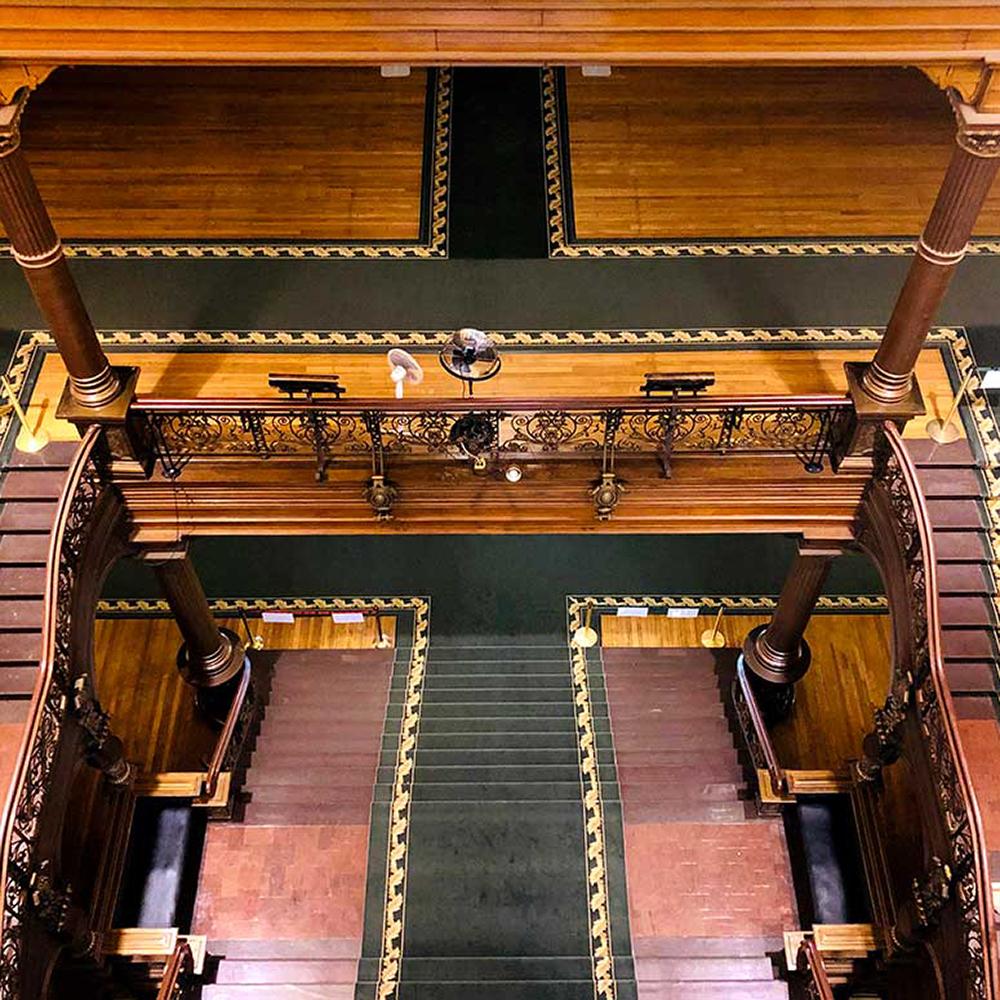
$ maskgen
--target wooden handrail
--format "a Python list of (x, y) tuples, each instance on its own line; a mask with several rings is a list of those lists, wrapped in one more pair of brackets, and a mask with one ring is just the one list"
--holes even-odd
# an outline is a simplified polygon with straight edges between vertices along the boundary
[[(953, 859), (957, 870), (975, 883), (964, 891), (960, 885), (954, 889), (959, 898), (974, 899), (980, 933), (975, 948), (980, 954), (970, 954), (971, 961), (982, 964), (982, 997), (993, 998), (1000, 996), (997, 978), (997, 942), (988, 862), (980, 810), (961, 743), (954, 704), (944, 670), (935, 549), (932, 526), (916, 470), (899, 430), (890, 420), (883, 427), (886, 441), (897, 463), (913, 509), (920, 543), (926, 613), (927, 677), (940, 710), (937, 714), (942, 732), (931, 732), (926, 720), (921, 726), (930, 759), (941, 762), (950, 757), (950, 787), (936, 786), (944, 827), (951, 832), (959, 823), (954, 809), (959, 803), (966, 815), (966, 827), (961, 838), (969, 857)], [(923, 682), (918, 676), (914, 681), (918, 689)]]
[(453, 397), (423, 398), (367, 397), (311, 400), (267, 397), (137, 397), (132, 409), (141, 412), (156, 413), (182, 411), (217, 413), (250, 410), (273, 413), (322, 411), (333, 412), (378, 411), (388, 414), (434, 411), (461, 412), (503, 411), (516, 412), (574, 410), (598, 411), (610, 409), (637, 412), (653, 410), (695, 409), (705, 411), (716, 411), (734, 408), (761, 409), (839, 409), (850, 405), (848, 397), (842, 394), (788, 395), (769, 394), (671, 398), (637, 396), (619, 397), (479, 397), (467, 398)]
[(181, 980), (183, 976), (193, 971), (194, 967), (194, 960), (192, 950), (187, 940), (179, 938), (167, 962), (157, 995), (157, 1000), (175, 1000), (182, 995), (183, 986)]
[(71, 597), (77, 568), (79, 537), (68, 537), (88, 523), (101, 491), (101, 474), (94, 469), (95, 451), (103, 442), (103, 430), (98, 426), (89, 427), (70, 465), (57, 506), (48, 550), (39, 670), (2, 816), (0, 882), (3, 904), (0, 914), (0, 946), (2, 969), (0, 997), (15, 996), (23, 965), (22, 938), (25, 915), (31, 903), (27, 878), (43, 859), (37, 856), (38, 826), (50, 788), (51, 773), (58, 740), (66, 715), (66, 698), (53, 697), (53, 687), (59, 683), (68, 688), (71, 653), (68, 640)]
[[(788, 779), (785, 770), (780, 764), (750, 682), (743, 658), (738, 657), (736, 667), (736, 677), (740, 695), (745, 709), (745, 717), (740, 713), (749, 751), (755, 766), (761, 766), (768, 772), (774, 793), (783, 796), (788, 795)], [(741, 707), (737, 701), (737, 712)]]
[(799, 946), (796, 964), (797, 971), (810, 977), (811, 982), (816, 1000), (834, 1000), (833, 988), (828, 975), (823, 957), (812, 937), (806, 935)]
[(252, 673), (251, 663), (248, 658), (244, 664), (239, 686), (231, 704), (214, 750), (204, 781), (201, 796), (203, 800), (211, 799), (214, 795), (222, 772), (226, 756), (230, 748), (249, 689)]

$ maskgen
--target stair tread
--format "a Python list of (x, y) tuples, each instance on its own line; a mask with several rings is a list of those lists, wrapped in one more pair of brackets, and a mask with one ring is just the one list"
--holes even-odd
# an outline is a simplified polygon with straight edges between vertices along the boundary
[(935, 553), (939, 563), (960, 561), (975, 562), (987, 562), (991, 560), (991, 553), (984, 533), (975, 531), (955, 532), (935, 532), (933, 538)]
[(44, 600), (39, 598), (13, 599), (8, 597), (6, 600), (0, 599), (0, 628), (37, 629), (41, 628), (44, 609)]
[(0, 633), (0, 663), (9, 663), (24, 664), (37, 663), (41, 654), (41, 633), (39, 629), (34, 631)]
[(66, 475), (65, 470), (40, 467), (33, 468), (29, 467), (9, 470), (0, 482), (0, 500), (23, 500), (27, 499), (56, 500), (60, 497)]
[(25, 565), (44, 566), (47, 560), (50, 539), (49, 531), (28, 533), (6, 534), (0, 537), (0, 563), (8, 565)]
[(978, 499), (947, 499), (943, 500), (927, 499), (926, 504), (931, 523), (936, 531), (946, 528), (951, 529), (982, 528), (986, 526), (983, 509)]
[(982, 595), (944, 595), (939, 597), (939, 605), (940, 619), (943, 625), (948, 626), (967, 625), (971, 626), (992, 625), (994, 621), (994, 615), (991, 601)]
[(917, 469), (917, 477), (925, 497), (929, 498), (980, 497), (983, 485), (977, 470), (971, 467), (924, 466)]
[(5, 470), (13, 470), (27, 468), (49, 468), (67, 470), (81, 444), (77, 439), (69, 441), (52, 441), (41, 451), (32, 453), (13, 451), (5, 466)]
[(54, 523), (57, 506), (56, 501), (8, 501), (0, 504), (0, 531), (5, 533), (29, 531), (50, 531)]
[(985, 571), (984, 566), (976, 563), (941, 563), (936, 567), (939, 595), (980, 594), (990, 594), (992, 590), (988, 575)]
[(944, 659), (949, 660), (989, 659), (995, 656), (996, 652), (992, 636), (991, 630), (984, 628), (950, 628), (942, 630), (942, 648)]
[(0, 565), (0, 594), (11, 596), (32, 596), (41, 597), (45, 594), (46, 570), (44, 566), (6, 566)]
[(943, 466), (966, 467), (973, 467), (977, 464), (969, 442), (965, 437), (946, 444), (938, 444), (928, 439), (907, 439), (906, 444), (907, 450), (917, 467), (939, 467)]
[(997, 683), (997, 668), (993, 662), (985, 661), (968, 661), (954, 660), (945, 663), (945, 672), (951, 691), (956, 693), (969, 692), (981, 692), (986, 693), (995, 691)]

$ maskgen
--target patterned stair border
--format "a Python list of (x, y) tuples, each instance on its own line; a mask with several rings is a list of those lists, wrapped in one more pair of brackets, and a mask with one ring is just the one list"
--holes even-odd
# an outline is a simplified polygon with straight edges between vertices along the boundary
[[(451, 155), (452, 97), (452, 72), (449, 67), (429, 70), (423, 140), (420, 211), (420, 236), (415, 241), (280, 241), (269, 243), (235, 240), (153, 240), (124, 242), (71, 240), (64, 243), (66, 257), (113, 259), (145, 258), (193, 259), (248, 258), (281, 259), (366, 259), (447, 258)], [(11, 256), (10, 245), (1, 245), (0, 257)]]
[[(916, 238), (891, 237), (758, 239), (720, 239), (691, 242), (668, 240), (631, 241), (627, 239), (581, 240), (575, 233), (568, 113), (565, 88), (565, 70), (548, 68), (541, 71), (541, 91), (546, 182), (546, 195), (550, 258), (750, 257), (863, 256), (905, 256), (913, 253)], [(971, 241), (968, 249), (971, 254), (1000, 255), (1000, 237)]]

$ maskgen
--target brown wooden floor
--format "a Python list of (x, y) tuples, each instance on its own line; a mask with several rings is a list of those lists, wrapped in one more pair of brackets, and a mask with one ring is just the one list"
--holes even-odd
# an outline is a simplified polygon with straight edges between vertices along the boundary
[[(646, 371), (706, 370), (715, 372), (714, 395), (739, 394), (838, 393), (846, 390), (843, 363), (871, 359), (871, 347), (787, 349), (666, 350), (603, 352), (505, 351), (501, 375), (475, 389), (478, 398), (636, 395)], [(303, 353), (113, 352), (114, 364), (141, 366), (139, 389), (141, 394), (182, 397), (209, 396), (276, 396), (266, 383), (269, 371), (338, 373), (352, 397), (388, 397), (393, 392), (383, 354), (365, 353), (309, 354)], [(71, 425), (55, 420), (54, 411), (67, 376), (59, 355), (47, 355), (32, 395), (29, 418), (44, 425), (56, 439), (73, 439), (77, 436)], [(929, 413), (946, 411), (954, 396), (938, 349), (927, 349), (918, 360), (917, 374)], [(425, 378), (422, 384), (406, 388), (408, 398), (453, 398), (460, 394), (460, 384), (440, 368), (435, 353), (414, 352), (424, 366)], [(925, 421), (914, 420), (906, 427), (907, 436), (924, 437)]]
[(415, 240), (419, 237), (426, 81), (426, 71), (415, 70), (409, 78), (381, 79), (377, 69), (90, 67), (58, 69), (31, 99), (25, 118), (23, 143), (39, 187), (63, 239), (153, 240), (203, 239), (286, 240), (305, 239), (354, 241)]
[[(790, 720), (774, 728), (772, 738), (781, 764), (788, 769), (819, 770), (841, 770), (846, 759), (858, 757), (862, 738), (872, 729), (872, 707), (882, 705), (888, 692), (890, 655), (890, 620), (888, 615), (851, 613), (819, 614), (814, 615), (805, 634), (813, 653), (812, 665), (796, 689), (796, 705)], [(714, 614), (688, 618), (671, 618), (657, 614), (644, 619), (601, 615), (602, 644), (608, 647), (699, 647), (701, 633), (713, 625)], [(738, 648), (751, 628), (769, 622), (769, 615), (724, 614), (720, 627), (727, 646)]]
[[(922, 229), (948, 163), (954, 135), (954, 121), (945, 96), (918, 70), (883, 68), (615, 68), (610, 78), (583, 78), (577, 69), (566, 71), (575, 234), (586, 241), (619, 238), (649, 240), (758, 237), (916, 236)], [(976, 229), (981, 234), (1000, 234), (1000, 185), (996, 186)]]
[[(196, 711), (191, 689), (179, 676), (175, 658), (182, 638), (172, 618), (98, 618), (95, 627), (95, 685), (104, 709), (110, 713), (112, 730), (124, 741), (126, 757), (145, 772), (202, 771), (215, 746), (217, 734)], [(327, 616), (298, 617), (294, 623), (263, 623), (258, 619), (251, 619), (252, 630), (264, 637), (266, 649), (371, 649), (376, 635), (373, 618), (358, 624), (336, 624)], [(244, 631), (241, 620), (220, 618), (218, 623), (242, 635)], [(395, 617), (387, 614), (382, 619), (385, 634), (395, 637)]]

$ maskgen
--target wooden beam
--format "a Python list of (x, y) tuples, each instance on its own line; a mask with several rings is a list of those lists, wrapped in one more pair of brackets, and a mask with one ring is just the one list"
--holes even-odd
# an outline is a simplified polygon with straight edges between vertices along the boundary
[(449, 0), (344, 0), (317, 5), (306, 0), (261, 0), (235, 8), (231, 0), (96, 3), (92, 0), (23, 0), (0, 9), (0, 26), (7, 63), (260, 64), (371, 64), (398, 62), (420, 65), (569, 63), (666, 64), (736, 62), (765, 64), (814, 63), (947, 64), (985, 59), (1000, 48), (1000, 8), (990, 0), (968, 0), (964, 3), (874, 0), (818, 5), (799, 0), (763, 0), (751, 5), (724, 0), (708, 3), (651, 0), (640, 5), (617, 0), (497, 0), (468, 0), (459, 6)]

